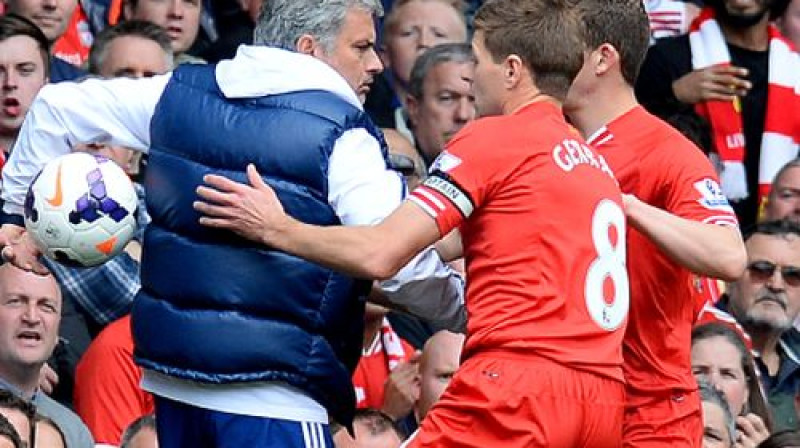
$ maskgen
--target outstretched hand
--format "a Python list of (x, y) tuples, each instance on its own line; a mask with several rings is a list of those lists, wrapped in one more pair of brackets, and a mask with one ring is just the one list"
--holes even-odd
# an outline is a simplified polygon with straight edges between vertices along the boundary
[(200, 224), (205, 226), (230, 230), (247, 239), (256, 242), (274, 246), (280, 233), (292, 221), (285, 213), (273, 189), (264, 182), (254, 165), (250, 164), (247, 168), (247, 176), (249, 184), (240, 183), (218, 175), (206, 175), (204, 179), (205, 185), (198, 187), (196, 191), (200, 199), (193, 204), (194, 208), (203, 215), (199, 220)]
[(41, 251), (37, 248), (24, 228), (13, 224), (5, 224), (0, 229), (0, 253), (4, 262), (10, 263), (20, 269), (41, 275), (45, 275), (49, 274), (49, 270), (38, 260), (41, 255)]

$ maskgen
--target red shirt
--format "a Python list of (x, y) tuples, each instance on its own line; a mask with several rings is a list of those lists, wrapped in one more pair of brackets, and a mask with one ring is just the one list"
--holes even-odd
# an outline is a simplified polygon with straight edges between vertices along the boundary
[(89, 28), (88, 19), (83, 9), (79, 3), (70, 19), (70, 21), (63, 35), (58, 38), (54, 43), (52, 52), (53, 56), (58, 57), (73, 65), (80, 67), (88, 60), (89, 51), (93, 42), (93, 36)]
[(131, 333), (130, 314), (108, 325), (91, 344), (77, 365), (74, 392), (74, 403), (76, 412), (89, 428), (96, 443), (119, 445), (122, 432), (131, 423), (140, 416), (154, 412), (153, 396), (142, 390), (139, 385), (142, 377), (141, 369), (133, 361), (133, 341)]
[(363, 351), (361, 358), (352, 377), (357, 399), (356, 408), (363, 408), (382, 409), (384, 400), (384, 386), (390, 374), (390, 360), (397, 362), (407, 362), (415, 352), (414, 347), (394, 333), (393, 336), (402, 348), (402, 353), (389, 353), (383, 343), (380, 331), (376, 336), (371, 347)]
[(559, 108), (549, 102), (535, 102), (508, 116), (484, 118), (468, 125), (451, 141), (432, 167), (432, 175), (412, 193), (411, 199), (435, 219), (442, 235), (460, 226), (469, 282), (467, 291), (468, 331), (463, 358), (488, 350), (517, 350), (533, 353), (564, 365), (621, 380), (621, 345), (628, 304), (623, 240), (615, 237), (624, 233), (624, 220), (618, 188), (605, 162), (567, 125)]
[[(646, 237), (629, 226), (628, 233), (628, 260), (632, 306), (624, 343), (624, 369), (629, 392), (647, 395), (695, 390), (697, 386), (691, 371), (690, 355), (692, 326), (696, 316), (691, 273), (668, 258)], [(592, 137), (590, 141), (606, 159), (616, 174), (623, 192), (633, 194), (643, 201), (680, 217), (701, 222), (736, 226), (738, 221), (718, 185), (717, 176), (709, 161), (701, 151), (681, 134), (640, 107), (636, 107), (611, 123)]]

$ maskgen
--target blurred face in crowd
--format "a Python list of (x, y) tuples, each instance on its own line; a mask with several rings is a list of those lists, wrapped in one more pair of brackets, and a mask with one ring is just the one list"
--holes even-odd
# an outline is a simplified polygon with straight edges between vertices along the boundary
[(461, 349), (464, 341), (464, 335), (443, 330), (433, 335), (425, 345), (420, 363), (420, 370), (421, 384), (420, 397), (417, 405), (418, 419), (423, 419), (433, 405), (444, 392), (449, 383), (459, 366)]
[(384, 63), (390, 68), (395, 79), (402, 85), (407, 84), (414, 63), (419, 55), (425, 50), (438, 44), (456, 42), (466, 42), (467, 36), (463, 15), (450, 4), (442, 0), (413, 0), (397, 7), (387, 19), (391, 21), (387, 26), (383, 49)]
[(418, 99), (408, 96), (407, 107), (417, 145), (425, 158), (429, 163), (434, 160), (443, 149), (445, 145), (462, 127), (475, 118), (475, 98), (472, 92), (475, 65), (470, 62), (444, 62), (433, 67), (424, 79), (422, 97)]
[(125, 76), (135, 78), (148, 77), (164, 73), (170, 70), (168, 55), (162, 49), (156, 41), (139, 36), (127, 35), (115, 38), (108, 44), (105, 55), (99, 70), (99, 75), (108, 78)]
[(2, 91), (0, 98), (2, 102), (2, 110), (0, 110), (0, 135), (13, 138), (18, 133), (28, 109), (37, 93), (47, 81), (45, 67), (45, 61), (36, 41), (28, 36), (18, 35), (0, 41), (0, 80), (2, 84)]
[(21, 270), (9, 264), (0, 265), (0, 370), (12, 373), (3, 377), (18, 377), (28, 373), (30, 368), (38, 374), (42, 364), (50, 357), (57, 342), (61, 308), (61, 294), (53, 275), (42, 276)]
[(363, 104), (375, 76), (380, 73), (383, 68), (375, 50), (375, 33), (373, 16), (370, 12), (357, 8), (351, 8), (347, 13), (340, 31), (333, 44), (333, 48), (328, 51), (320, 45), (316, 45), (311, 54), (326, 63), (339, 73), (356, 93)]
[(126, 7), (126, 18), (145, 20), (156, 24), (164, 28), (172, 41), (173, 50), (176, 55), (183, 53), (189, 49), (194, 42), (198, 33), (201, 8), (201, 0), (127, 0)]
[(793, 42), (796, 47), (800, 47), (800, 0), (791, 0), (784, 14), (776, 20), (783, 34)]
[(28, 19), (35, 23), (42, 31), (50, 42), (53, 42), (63, 35), (66, 30), (76, 6), (77, 6), (77, 0), (6, 0), (7, 12), (15, 13)]
[(9, 437), (5, 435), (0, 435), (0, 448), (15, 448), (15, 446), (13, 440)]
[(729, 404), (731, 411), (734, 415), (740, 415), (749, 395), (747, 380), (742, 363), (742, 356), (736, 346), (723, 336), (712, 336), (692, 343), (691, 360), (693, 372), (698, 381), (702, 380), (710, 384), (722, 392)]
[(66, 448), (65, 442), (62, 436), (56, 427), (54, 427), (52, 423), (44, 421), (38, 421), (36, 424), (36, 448)]
[(335, 448), (398, 448), (402, 443), (402, 441), (393, 430), (375, 431), (371, 430), (370, 426), (362, 421), (356, 420), (353, 425), (355, 434), (355, 439), (352, 438), (345, 429), (340, 430), (333, 436)]
[(704, 427), (703, 444), (703, 448), (729, 448), (732, 446), (731, 437), (726, 427), (724, 410), (718, 405), (714, 403), (704, 401), (702, 404)]
[(720, 20), (734, 27), (745, 28), (752, 26), (761, 21), (769, 12), (773, 0), (714, 0), (708, 2), (715, 10)]
[(779, 332), (789, 329), (800, 309), (800, 237), (793, 235), (774, 235), (754, 234), (745, 243), (748, 254), (748, 268), (743, 276), (736, 282), (729, 285), (730, 307), (735, 318), (749, 331)]
[(785, 169), (779, 178), (776, 179), (772, 186), (765, 210), (765, 220), (789, 219), (800, 223), (800, 166), (794, 166)]

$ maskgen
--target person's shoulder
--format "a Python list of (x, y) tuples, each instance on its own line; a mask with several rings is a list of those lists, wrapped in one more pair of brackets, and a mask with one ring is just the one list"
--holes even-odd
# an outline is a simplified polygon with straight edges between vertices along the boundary
[(796, 364), (800, 365), (800, 331), (794, 327), (793, 327), (781, 334), (780, 340), (784, 347), (789, 349), (789, 352), (787, 354)]
[(50, 82), (55, 83), (65, 81), (71, 81), (78, 80), (87, 76), (89, 74), (82, 69), (63, 60), (57, 57), (51, 57), (50, 68)]

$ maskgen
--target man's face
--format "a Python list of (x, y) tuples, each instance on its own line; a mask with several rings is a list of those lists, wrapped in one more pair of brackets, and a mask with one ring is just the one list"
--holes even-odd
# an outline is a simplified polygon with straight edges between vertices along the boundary
[(712, 4), (719, 17), (720, 20), (732, 26), (742, 28), (747, 28), (752, 26), (761, 21), (769, 12), (773, 0), (718, 0)]
[(355, 434), (355, 439), (352, 438), (345, 429), (339, 431), (333, 436), (335, 448), (398, 448), (403, 442), (393, 430), (387, 430), (377, 434), (373, 433), (370, 429), (368, 425), (360, 421), (355, 421), (353, 427)]
[(745, 243), (748, 255), (748, 268), (743, 276), (736, 282), (730, 285), (729, 291), (731, 311), (740, 323), (751, 331), (780, 332), (790, 328), (800, 309), (800, 237), (792, 235), (786, 236), (774, 236), (754, 233)]
[(496, 115), (500, 115), (504, 112), (502, 106), (505, 101), (506, 96), (503, 83), (504, 81), (502, 64), (495, 62), (485, 46), (485, 41), (483, 31), (479, 30), (473, 35), (472, 46), (477, 62), (475, 69), (473, 88), (477, 116), (480, 117)]
[(424, 349), (420, 365), (420, 395), (417, 405), (417, 411), (421, 420), (430, 409), (443, 393), (459, 366), (460, 356), (464, 339), (464, 335), (444, 331), (440, 331), (430, 338)]
[(35, 23), (42, 31), (50, 42), (53, 42), (63, 35), (69, 24), (72, 15), (77, 4), (77, 0), (7, 0), (8, 12), (15, 13), (24, 17)]
[(27, 272), (7, 264), (0, 267), (0, 368), (21, 369), (31, 369), (38, 373), (42, 365), (51, 355), (56, 345), (60, 320), (61, 304), (61, 294), (53, 275), (42, 276)]
[(408, 103), (408, 113), (413, 126), (414, 135), (419, 148), (428, 162), (434, 160), (443, 149), (445, 145), (462, 127), (475, 118), (475, 98), (472, 92), (472, 87), (476, 65), (470, 62), (445, 62), (434, 66), (423, 81), (423, 91), (421, 100), (409, 96)]
[(386, 67), (390, 68), (395, 79), (403, 85), (407, 85), (413, 65), (419, 55), (428, 48), (444, 43), (465, 42), (467, 37), (464, 21), (459, 12), (450, 5), (442, 1), (425, 0), (417, 0), (403, 5), (393, 14), (394, 20), (394, 25), (387, 29), (383, 54)]
[(18, 133), (28, 109), (37, 93), (47, 81), (43, 56), (35, 40), (27, 36), (13, 36), (0, 42), (0, 79), (2, 89), (0, 96), (2, 103), (2, 110), (0, 110), (0, 135), (14, 137)]
[(173, 51), (177, 54), (181, 54), (189, 49), (194, 42), (199, 29), (199, 21), (201, 10), (200, 0), (138, 0), (135, 7), (126, 4), (126, 16), (129, 18), (149, 21), (163, 27), (172, 40)]
[(788, 219), (792, 220), (796, 222), (800, 222), (800, 166), (785, 169), (780, 178), (773, 184), (766, 207), (765, 212), (767, 220)]
[(125, 76), (135, 78), (148, 77), (169, 71), (168, 56), (160, 46), (153, 40), (137, 36), (128, 35), (115, 38), (107, 46), (105, 57), (98, 73), (101, 77), (110, 78)]
[(354, 8), (348, 11), (341, 29), (334, 43), (333, 49), (329, 52), (319, 46), (313, 50), (313, 55), (329, 65), (341, 75), (356, 93), (363, 104), (375, 76), (381, 72), (382, 65), (375, 51), (375, 34), (373, 17), (371, 13), (365, 10)]

